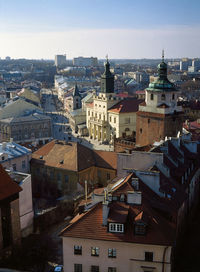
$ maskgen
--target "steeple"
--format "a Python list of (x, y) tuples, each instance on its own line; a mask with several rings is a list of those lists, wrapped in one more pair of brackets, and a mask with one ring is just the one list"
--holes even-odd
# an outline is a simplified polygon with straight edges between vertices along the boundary
[(110, 71), (110, 64), (108, 60), (108, 57), (106, 57), (105, 68), (103, 75), (101, 77), (101, 92), (104, 93), (114, 93), (114, 76)]
[(159, 78), (162, 79), (167, 79), (167, 65), (164, 61), (164, 50), (162, 50), (162, 61), (158, 66), (158, 70)]
[(79, 90), (77, 85), (76, 83), (73, 91), (73, 97), (78, 96), (80, 96)]

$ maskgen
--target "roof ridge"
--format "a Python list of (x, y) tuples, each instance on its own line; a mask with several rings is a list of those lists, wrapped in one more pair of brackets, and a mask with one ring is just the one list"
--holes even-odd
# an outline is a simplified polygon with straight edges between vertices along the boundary
[[(63, 235), (63, 233), (67, 230), (72, 229), (70, 228), (74, 226), (81, 221), (93, 211), (99, 206), (101, 205), (101, 202), (99, 202), (94, 205), (94, 206), (84, 213), (78, 214), (75, 216), (80, 216), (80, 218), (76, 218), (78, 219), (74, 222), (73, 222), (65, 228), (59, 233), (59, 236)], [(74, 217), (70, 222), (74, 219), (77, 217)]]

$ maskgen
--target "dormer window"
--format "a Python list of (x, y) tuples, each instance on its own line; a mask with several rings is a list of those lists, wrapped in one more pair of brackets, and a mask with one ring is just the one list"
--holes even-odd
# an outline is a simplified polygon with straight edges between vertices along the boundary
[(135, 222), (134, 229), (135, 235), (145, 235), (146, 233), (146, 224), (145, 224), (141, 222), (137, 222), (136, 224)]
[(125, 196), (126, 195), (122, 194), (120, 196), (120, 201), (123, 202), (125, 201)]
[(123, 233), (124, 231), (124, 224), (114, 223), (109, 223), (109, 232), (116, 232)]
[(165, 94), (162, 94), (161, 96), (161, 100), (165, 100)]

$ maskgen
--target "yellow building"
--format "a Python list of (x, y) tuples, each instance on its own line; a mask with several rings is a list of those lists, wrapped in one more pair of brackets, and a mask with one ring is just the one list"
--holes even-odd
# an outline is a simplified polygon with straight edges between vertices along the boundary
[(87, 105), (86, 110), (86, 125), (88, 129), (90, 138), (96, 140), (100, 142), (106, 142), (113, 143), (114, 138), (124, 137), (129, 136), (134, 136), (136, 129), (136, 113), (138, 109), (138, 105), (143, 101), (135, 99), (127, 100), (123, 100), (114, 93), (114, 75), (110, 71), (110, 65), (107, 59), (105, 66), (105, 70), (101, 78), (101, 91), (98, 95), (94, 94), (93, 97), (93, 102)]

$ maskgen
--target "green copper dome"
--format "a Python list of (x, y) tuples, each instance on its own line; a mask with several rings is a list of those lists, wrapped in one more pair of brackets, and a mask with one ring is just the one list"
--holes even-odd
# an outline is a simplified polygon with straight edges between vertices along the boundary
[(174, 84), (169, 81), (167, 77), (167, 65), (164, 61), (164, 58), (161, 63), (158, 66), (158, 74), (159, 76), (157, 80), (152, 83), (150, 83), (148, 88), (146, 89), (147, 91), (160, 92), (175, 92), (177, 91)]

